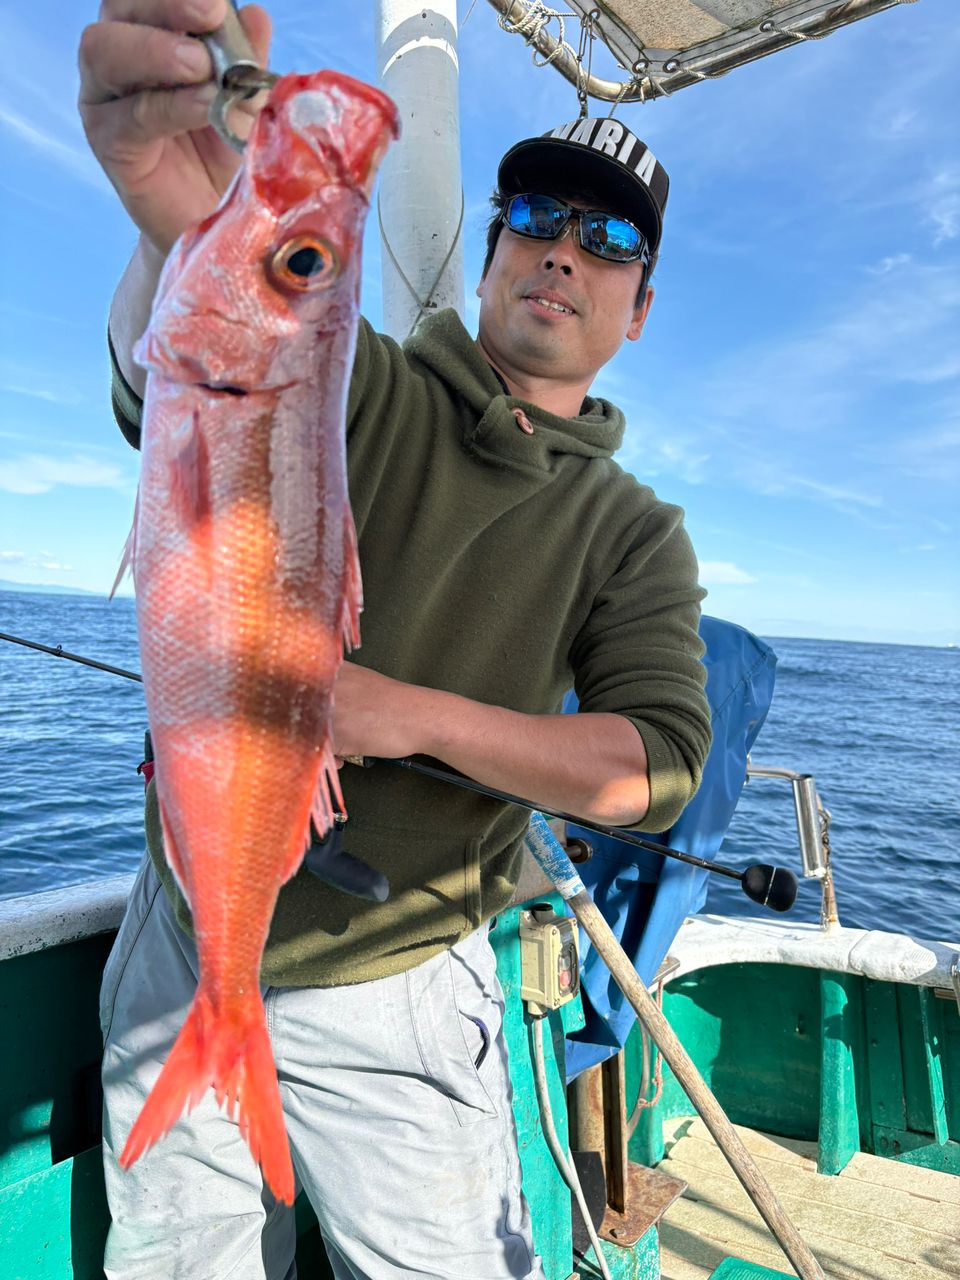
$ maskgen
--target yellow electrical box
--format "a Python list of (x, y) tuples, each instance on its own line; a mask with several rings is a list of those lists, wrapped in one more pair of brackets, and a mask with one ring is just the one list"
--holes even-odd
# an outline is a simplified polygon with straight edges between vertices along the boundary
[(520, 913), (521, 998), (529, 1005), (530, 1012), (538, 1016), (568, 1003), (579, 991), (579, 942), (576, 918), (557, 915), (549, 904), (540, 904)]

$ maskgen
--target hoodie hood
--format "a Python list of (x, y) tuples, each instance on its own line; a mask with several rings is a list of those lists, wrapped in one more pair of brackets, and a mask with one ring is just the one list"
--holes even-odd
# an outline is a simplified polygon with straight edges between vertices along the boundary
[[(427, 367), (470, 407), (460, 437), (466, 450), (479, 459), (495, 464), (552, 471), (560, 456), (609, 457), (621, 446), (625, 427), (624, 415), (617, 407), (600, 398), (587, 398), (587, 412), (571, 419), (555, 415), (526, 400), (505, 394), (498, 378), (454, 310), (447, 309), (424, 319), (403, 346), (407, 356)], [(522, 409), (533, 429), (532, 435), (521, 430), (513, 410)]]

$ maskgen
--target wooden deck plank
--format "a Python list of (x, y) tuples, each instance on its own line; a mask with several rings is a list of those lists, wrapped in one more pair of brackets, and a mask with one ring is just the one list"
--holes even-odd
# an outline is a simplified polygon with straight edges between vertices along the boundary
[[(678, 1258), (704, 1266), (711, 1263), (717, 1265), (728, 1255), (790, 1273), (791, 1266), (761, 1223), (744, 1222), (722, 1209), (684, 1197), (673, 1205), (660, 1225), (665, 1274), (669, 1274)], [(927, 1254), (923, 1259), (895, 1254), (871, 1244), (842, 1241), (800, 1227), (803, 1237), (831, 1280), (942, 1280), (960, 1275), (960, 1271), (950, 1269), (949, 1260)]]
[[(950, 1174), (859, 1152), (855, 1154), (840, 1176), (840, 1181), (854, 1180), (894, 1190), (900, 1190), (941, 1203), (960, 1205), (960, 1178)], [(744, 1144), (754, 1157), (764, 1157), (795, 1166), (816, 1165), (817, 1144), (767, 1134), (735, 1125)], [(668, 1147), (675, 1136), (694, 1137), (715, 1146), (712, 1138), (699, 1116), (668, 1122), (664, 1130), (665, 1143)]]
[[(960, 1280), (960, 1214), (955, 1199), (957, 1178), (927, 1170), (860, 1155), (855, 1177), (823, 1177), (815, 1173), (815, 1146), (792, 1143), (738, 1127), (737, 1131), (827, 1273), (838, 1280)], [(700, 1120), (670, 1125), (665, 1132), (669, 1153), (663, 1167), (688, 1181), (688, 1192), (670, 1208), (661, 1225), (664, 1280), (704, 1280), (727, 1255), (790, 1272), (785, 1258)]]
[[(945, 1204), (921, 1192), (879, 1186), (861, 1180), (821, 1176), (816, 1171), (815, 1161), (806, 1160), (796, 1165), (789, 1165), (791, 1172), (788, 1186), (793, 1193), (799, 1192), (811, 1206), (822, 1205), (827, 1212), (835, 1206), (874, 1218), (889, 1219), (896, 1223), (952, 1238), (960, 1237), (960, 1207), (952, 1203)], [(722, 1153), (708, 1136), (702, 1139), (689, 1134), (684, 1142), (681, 1154), (674, 1159), (677, 1175), (689, 1180), (691, 1170), (696, 1169), (707, 1175), (724, 1177), (729, 1166)], [(766, 1178), (774, 1185), (783, 1177), (784, 1163), (768, 1155), (765, 1149), (755, 1146), (751, 1153)], [(776, 1139), (768, 1139), (769, 1147), (776, 1151)]]

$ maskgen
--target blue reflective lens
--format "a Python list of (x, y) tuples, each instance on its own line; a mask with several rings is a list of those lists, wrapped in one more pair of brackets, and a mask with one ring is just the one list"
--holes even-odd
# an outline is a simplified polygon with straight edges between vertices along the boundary
[(548, 197), (522, 195), (513, 198), (506, 207), (507, 224), (513, 230), (519, 233), (537, 238), (555, 238), (570, 219), (570, 211), (567, 207)]
[(613, 259), (628, 260), (637, 256), (637, 252), (643, 238), (637, 228), (625, 220), (604, 214), (592, 213), (588, 215), (581, 215), (580, 224), (582, 243), (589, 251), (601, 256)]
[(501, 216), (506, 225), (517, 234), (538, 239), (555, 239), (573, 218), (578, 219), (580, 244), (589, 253), (607, 260), (625, 262), (648, 258), (646, 238), (634, 225), (626, 220), (601, 211), (580, 211), (551, 197), (535, 194), (513, 196), (507, 202)]

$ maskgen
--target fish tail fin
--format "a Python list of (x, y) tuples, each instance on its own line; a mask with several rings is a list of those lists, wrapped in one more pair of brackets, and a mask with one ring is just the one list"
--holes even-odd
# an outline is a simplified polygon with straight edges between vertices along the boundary
[(212, 1084), (220, 1104), (226, 1103), (231, 1119), (236, 1112), (240, 1130), (276, 1198), (292, 1205), (294, 1198), (294, 1178), (273, 1057), (260, 996), (251, 997), (246, 1015), (226, 1021), (217, 1018), (209, 998), (201, 986), (169, 1056), (128, 1137), (119, 1161), (127, 1169), (172, 1128), (183, 1112), (193, 1110)]
[(341, 617), (341, 628), (345, 650), (349, 652), (360, 646), (359, 618), (363, 608), (362, 584), (356, 530), (351, 508), (347, 506), (344, 515), (344, 578), (343, 607)]

